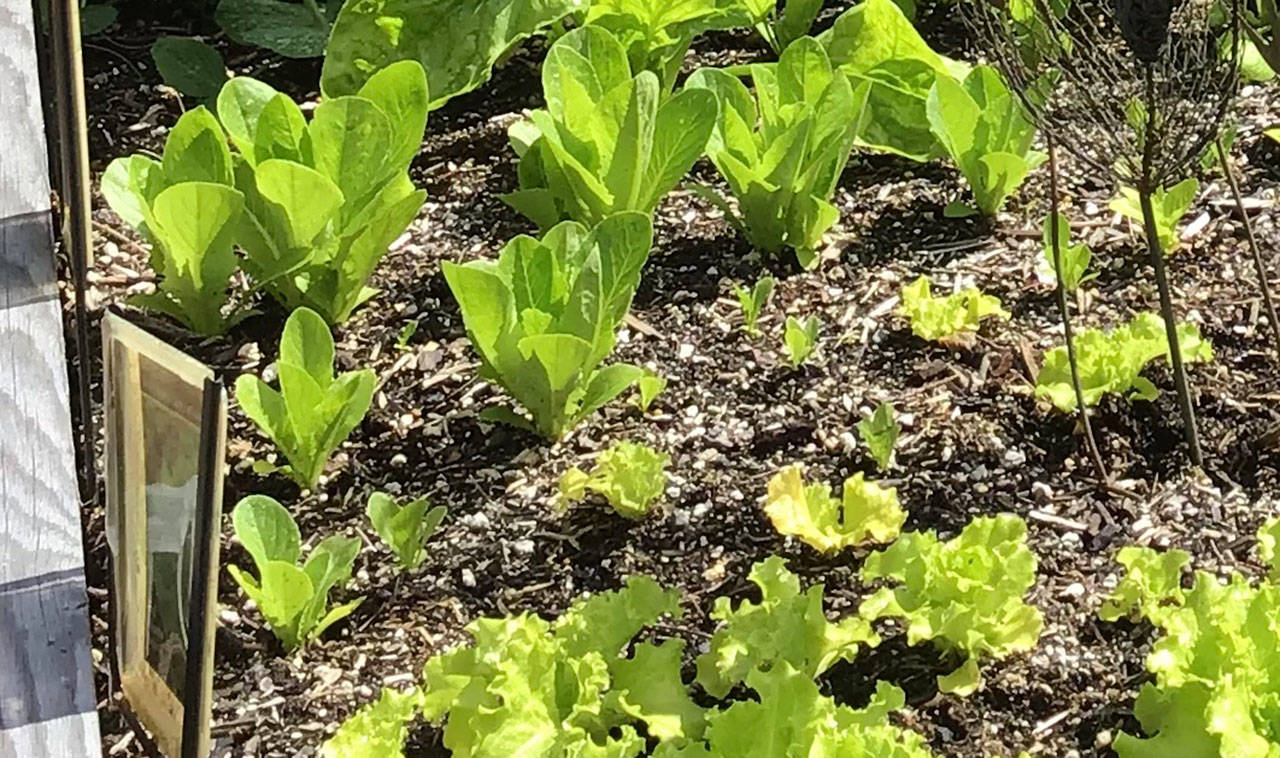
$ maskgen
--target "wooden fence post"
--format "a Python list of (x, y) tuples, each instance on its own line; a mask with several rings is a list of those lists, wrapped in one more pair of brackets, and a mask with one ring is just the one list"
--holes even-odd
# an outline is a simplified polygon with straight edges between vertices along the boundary
[(75, 758), (101, 755), (89, 648), (80, 507), (72, 439), (67, 368), (64, 355), (62, 309), (53, 259), (49, 175), (31, 0), (0, 0), (0, 179), (0, 756), (20, 758)]

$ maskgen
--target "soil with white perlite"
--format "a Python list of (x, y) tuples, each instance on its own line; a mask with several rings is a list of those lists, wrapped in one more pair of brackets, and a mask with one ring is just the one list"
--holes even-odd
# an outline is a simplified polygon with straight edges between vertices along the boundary
[[(1137, 729), (1131, 710), (1152, 636), (1149, 627), (1098, 622), (1095, 610), (1118, 575), (1113, 551), (1126, 544), (1181, 547), (1207, 571), (1260, 573), (1251, 553), (1255, 528), (1279, 508), (1280, 382), (1244, 237), (1221, 174), (1207, 175), (1170, 267), (1180, 315), (1199, 324), (1218, 354), (1215, 363), (1192, 366), (1208, 475), (1189, 475), (1171, 379), (1163, 365), (1146, 372), (1164, 392), (1155, 403), (1104, 401), (1093, 420), (1118, 491), (1100, 490), (1072, 421), (1036, 403), (1030, 387), (1043, 353), (1063, 339), (1040, 244), (1045, 172), (1039, 170), (991, 223), (944, 218), (942, 207), (967, 193), (960, 175), (943, 164), (920, 165), (886, 156), (855, 153), (835, 195), (842, 214), (817, 271), (802, 274), (791, 263), (758, 259), (714, 209), (684, 190), (672, 193), (656, 214), (657, 242), (614, 358), (649, 367), (671, 380), (649, 417), (617, 401), (556, 444), (477, 420), (479, 410), (503, 399), (501, 391), (476, 379), (476, 363), (439, 262), (489, 256), (532, 226), (496, 198), (516, 186), (515, 157), (506, 144), (506, 127), (540, 100), (538, 69), (545, 48), (536, 41), (501, 66), (488, 86), (433, 113), (412, 176), (431, 197), (373, 277), (382, 294), (337, 332), (339, 368), (373, 367), (381, 382), (371, 412), (337, 456), (316, 493), (251, 471), (251, 462), (275, 451), (233, 407), (225, 509), (251, 492), (273, 495), (294, 512), (306, 539), (341, 532), (363, 538), (354, 581), (334, 599), (367, 598), (356, 614), (298, 654), (287, 657), (224, 571), (221, 581), (214, 720), (215, 756), (310, 756), (344, 718), (386, 686), (411, 685), (428, 657), (464, 639), (464, 624), (480, 616), (532, 611), (552, 617), (583, 592), (617, 588), (628, 574), (643, 573), (684, 591), (685, 616), (658, 626), (659, 635), (685, 638), (694, 655), (715, 627), (708, 616), (714, 596), (752, 597), (746, 575), (752, 563), (777, 552), (808, 582), (825, 583), (831, 616), (852, 613), (867, 592), (856, 577), (865, 549), (827, 559), (773, 531), (759, 507), (770, 475), (793, 461), (834, 485), (858, 470), (897, 488), (911, 528), (951, 536), (976, 516), (1010, 511), (1026, 518), (1041, 568), (1029, 600), (1045, 612), (1045, 633), (1034, 652), (984, 664), (985, 689), (968, 698), (937, 695), (935, 677), (952, 665), (929, 646), (907, 647), (900, 629), (885, 623), (883, 645), (827, 672), (820, 684), (841, 702), (861, 706), (879, 678), (904, 687), (910, 703), (898, 718), (946, 756), (1105, 756), (1117, 731)], [(157, 19), (151, 4), (126, 3), (117, 32), (85, 43), (94, 169), (138, 149), (157, 151), (185, 104), (159, 84), (145, 49), (159, 33), (215, 33), (209, 20)], [(1091, 245), (1099, 275), (1077, 297), (1079, 327), (1116, 325), (1158, 304), (1138, 231), (1106, 209), (1114, 188), (1063, 159), (1073, 235)], [(670, 485), (660, 513), (632, 524), (597, 503), (556, 515), (550, 507), (560, 474), (618, 439), (645, 442), (671, 455)], [(895, 311), (899, 288), (923, 272), (941, 289), (971, 284), (1000, 297), (1013, 319), (988, 323), (971, 349), (957, 352), (917, 339)], [(1260, 134), (1280, 109), (1280, 95), (1270, 85), (1246, 87), (1239, 104), (1236, 156), (1250, 213), (1266, 254), (1276, 251), (1280, 147)], [(402, 576), (364, 518), (365, 499), (377, 489), (447, 505), (450, 513), (420, 572)], [(138, 322), (214, 366), (230, 382), (242, 371), (261, 371), (274, 355), (285, 314), (268, 301), (225, 339), (201, 341), (160, 319), (135, 313)], [(93, 282), (94, 311), (150, 286), (145, 251), (131, 231), (101, 204)], [(104, 751), (115, 757), (144, 754), (106, 687), (105, 540), (97, 511), (90, 516), (90, 581)], [(301, 99), (316, 98), (319, 62), (280, 61), (217, 39), (233, 71), (257, 76)], [(882, 476), (857, 439), (855, 424), (882, 400), (894, 402), (904, 428), (894, 470)], [(729, 282), (751, 283), (764, 273), (779, 277), (777, 293), (761, 319), (762, 340), (745, 338)], [(707, 35), (696, 43), (689, 66), (763, 60), (769, 52), (744, 33)], [(821, 347), (808, 365), (792, 371), (780, 356), (786, 314), (822, 319)], [(925, 12), (918, 26), (936, 50), (973, 59), (951, 7)], [(445, 755), (437, 730), (421, 724), (412, 733), (409, 755)], [(222, 558), (245, 566), (249, 557), (231, 539), (227, 519)], [(694, 169), (699, 180), (719, 183), (706, 161)], [(841, 0), (823, 12), (825, 24), (851, 3)], [(411, 320), (419, 326), (402, 348), (397, 341)]]

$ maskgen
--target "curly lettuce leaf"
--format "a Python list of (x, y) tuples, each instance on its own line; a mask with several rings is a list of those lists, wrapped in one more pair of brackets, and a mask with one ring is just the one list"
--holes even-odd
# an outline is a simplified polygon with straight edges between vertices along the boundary
[(1162, 617), (1165, 608), (1170, 605), (1181, 606), (1185, 596), (1180, 584), (1182, 573), (1190, 561), (1190, 555), (1181, 549), (1159, 552), (1149, 548), (1126, 546), (1117, 553), (1117, 561), (1127, 569), (1125, 575), (1100, 608), (1098, 616), (1107, 622), (1126, 617), (1135, 620), (1142, 618), (1154, 621)]
[(363, 707), (345, 721), (334, 735), (322, 745), (321, 754), (323, 758), (386, 758), (403, 754), (403, 749), (408, 733), (408, 725), (417, 715), (421, 700), (421, 693), (416, 689), (405, 692), (385, 688), (378, 700)]
[(867, 621), (854, 615), (832, 624), (823, 611), (823, 587), (817, 584), (801, 593), (799, 578), (787, 570), (785, 561), (776, 555), (754, 565), (748, 577), (761, 591), (761, 603), (743, 601), (735, 608), (728, 597), (718, 598), (711, 616), (722, 624), (713, 636), (708, 651), (697, 659), (697, 680), (712, 697), (724, 697), (735, 684), (744, 680), (752, 670), (765, 666), (774, 667), (784, 662), (810, 677), (816, 677), (839, 659), (852, 660), (862, 646), (874, 647), (880, 641)]
[(883, 488), (873, 482), (867, 482), (861, 472), (845, 480), (842, 501), (835, 500), (828, 485), (821, 483), (805, 486), (803, 479), (803, 466), (794, 465), (781, 470), (769, 483), (765, 509), (774, 526), (781, 534), (795, 536), (822, 553), (835, 553), (844, 548), (871, 543), (887, 543), (896, 538), (907, 515), (899, 504), (895, 488)]
[(956, 537), (943, 543), (933, 532), (904, 534), (895, 544), (868, 557), (861, 574), (864, 580), (892, 579), (897, 586), (883, 587), (862, 603), (859, 613), (869, 620), (896, 616), (905, 620), (910, 645), (930, 639), (943, 648), (956, 651), (967, 659), (958, 671), (939, 679), (940, 689), (962, 695), (970, 694), (982, 684), (975, 665), (979, 656), (1003, 657), (1034, 648), (1044, 626), (1041, 612), (1022, 599), (1036, 580), (1037, 560), (1027, 545), (1025, 521), (1015, 515), (1004, 515), (975, 519)]
[(934, 297), (931, 292), (931, 283), (928, 277), (923, 275), (902, 289), (900, 314), (908, 318), (915, 335), (927, 340), (963, 346), (969, 343), (980, 327), (982, 320), (989, 317), (1005, 320), (1010, 319), (1010, 314), (1002, 308), (1001, 301), (996, 297), (984, 294), (975, 288), (968, 288), (944, 297)]

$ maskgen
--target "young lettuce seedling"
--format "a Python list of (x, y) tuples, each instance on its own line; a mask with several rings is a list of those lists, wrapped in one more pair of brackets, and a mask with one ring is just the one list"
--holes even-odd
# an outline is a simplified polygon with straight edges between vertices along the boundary
[(759, 318), (764, 308), (772, 297), (776, 282), (772, 277), (766, 276), (759, 279), (750, 290), (736, 283), (732, 285), (742, 310), (743, 320), (742, 329), (751, 339), (758, 339), (761, 335), (758, 325)]
[(377, 293), (365, 284), (390, 246), (416, 216), (427, 194), (413, 186), (406, 171), (418, 152), (427, 119), (428, 96), (426, 76), (417, 61), (399, 61), (377, 72), (353, 95), (326, 99), (317, 107), (309, 124), (293, 100), (262, 82), (246, 77), (234, 78), (223, 87), (217, 102), (219, 116), (244, 160), (237, 165), (236, 186), (245, 194), (247, 211), (239, 241), (246, 253), (244, 267), (257, 283), (290, 310), (306, 305), (322, 315), (331, 325), (346, 321), (353, 310)]
[(301, 539), (297, 525), (286, 509), (271, 497), (253, 495), (240, 500), (232, 514), (235, 535), (253, 559), (259, 575), (255, 578), (234, 565), (228, 565), (228, 571), (240, 587), (256, 604), (273, 631), (287, 650), (292, 651), (309, 640), (317, 638), (330, 626), (353, 612), (363, 602), (361, 598), (327, 610), (329, 590), (350, 580), (353, 564), (360, 547), (359, 539), (333, 535), (321, 541), (300, 567)]
[(238, 265), (234, 247), (246, 198), (233, 185), (233, 165), (225, 134), (214, 115), (202, 106), (183, 114), (170, 132), (160, 162), (140, 154), (114, 160), (103, 175), (100, 190), (117, 215), (146, 238), (151, 246), (150, 264), (159, 278), (156, 292), (132, 297), (130, 303), (168, 315), (201, 335), (220, 335), (247, 314), (226, 312), (228, 284)]
[(604, 28), (593, 24), (574, 30), (557, 41), (549, 51), (542, 72), (547, 109), (532, 112), (529, 122), (519, 122), (511, 129), (512, 143), (519, 157), (519, 190), (501, 198), (545, 230), (566, 218), (592, 226), (618, 211), (637, 211), (649, 216), (704, 152), (718, 112), (715, 96), (706, 91), (684, 91), (664, 100), (658, 76), (649, 71), (633, 72), (624, 46)]
[(896, 420), (893, 406), (889, 403), (882, 403), (877, 406), (872, 416), (859, 422), (857, 426), (860, 436), (881, 471), (887, 471), (892, 461), (896, 443), (900, 433), (900, 426)]
[(808, 360), (816, 345), (820, 327), (820, 321), (816, 315), (811, 315), (802, 320), (790, 315), (786, 321), (784, 335), (784, 345), (790, 367), (794, 369), (798, 368)]
[(844, 481), (843, 498), (839, 502), (831, 495), (831, 487), (824, 483), (805, 485), (803, 478), (803, 466), (796, 464), (783, 469), (769, 483), (765, 511), (778, 533), (796, 537), (820, 552), (832, 554), (846, 548), (872, 543), (887, 543), (896, 539), (906, 518), (906, 513), (899, 504), (895, 487), (886, 489), (865, 480), (861, 471)]
[(599, 368), (613, 349), (617, 330), (627, 312), (652, 245), (652, 226), (647, 216), (633, 212), (611, 215), (590, 231), (573, 221), (557, 225), (540, 240), (521, 235), (507, 244), (496, 261), (444, 262), (444, 275), (459, 305), (472, 345), (482, 360), (482, 375), (503, 387), (532, 416), (530, 421), (510, 410), (490, 410), (487, 417), (534, 430), (555, 440), (635, 383), (645, 371), (628, 363)]
[[(1180, 241), (1178, 227), (1194, 201), (1199, 191), (1199, 182), (1193, 178), (1188, 178), (1167, 189), (1161, 188), (1152, 193), (1152, 202), (1159, 242), (1166, 255), (1171, 254), (1178, 246)], [(1144, 229), (1144, 219), (1137, 190), (1129, 187), (1120, 187), (1120, 196), (1112, 200), (1109, 207), (1135, 223), (1140, 229)]]
[(694, 189), (720, 208), (756, 249), (773, 256), (790, 247), (806, 269), (818, 265), (817, 250), (826, 232), (839, 220), (839, 210), (830, 202), (864, 117), (868, 88), (863, 85), (855, 91), (848, 78), (834, 69), (820, 43), (805, 36), (788, 46), (776, 64), (754, 64), (745, 68), (755, 87), (754, 95), (738, 77), (722, 69), (705, 68), (694, 72), (687, 83), (685, 92), (713, 92), (721, 107), (707, 152), (738, 201), (736, 211), (714, 191), (698, 184)]
[(620, 442), (600, 454), (590, 475), (576, 467), (569, 469), (561, 478), (559, 485), (561, 507), (584, 499), (590, 491), (604, 497), (618, 514), (631, 519), (638, 519), (647, 515), (653, 503), (663, 495), (667, 483), (666, 467), (670, 460), (669, 456), (644, 445), (627, 442)]
[(637, 390), (636, 405), (642, 414), (648, 413), (654, 401), (668, 386), (667, 378), (651, 371), (648, 371), (637, 380)]
[(429, 503), (426, 498), (419, 498), (402, 506), (398, 505), (393, 497), (383, 492), (375, 492), (369, 497), (366, 514), (377, 533), (397, 557), (401, 568), (407, 570), (413, 570), (419, 567), (426, 558), (425, 543), (435, 531), (448, 512), (443, 505), (428, 510)]
[(1059, 238), (1064, 289), (1069, 292), (1074, 292), (1084, 283), (1097, 277), (1097, 272), (1087, 272), (1092, 259), (1092, 252), (1086, 243), (1070, 244), (1070, 226), (1065, 216), (1061, 214), (1051, 214), (1045, 218), (1043, 238), (1044, 256), (1050, 272), (1054, 271), (1054, 259), (1052, 237), (1055, 220), (1057, 225)]
[(329, 458), (366, 415), (372, 399), (377, 378), (371, 368), (334, 377), (334, 343), (327, 324), (317, 313), (301, 307), (289, 317), (284, 328), (277, 365), (280, 387), (278, 392), (255, 376), (244, 374), (236, 380), (236, 399), (249, 418), (274, 442), (290, 463), (281, 470), (305, 488), (314, 488)]
[(1011, 315), (1002, 308), (1000, 300), (993, 296), (985, 295), (975, 288), (970, 288), (956, 292), (946, 297), (933, 297), (928, 276), (920, 276), (911, 284), (904, 287), (901, 294), (900, 313), (908, 318), (914, 334), (924, 339), (950, 345), (965, 346), (971, 343), (984, 318), (991, 317), (1007, 320)]
[(1046, 159), (1046, 155), (1031, 149), (1036, 129), (1027, 119), (1017, 98), (1005, 84), (997, 71), (989, 66), (975, 66), (962, 83), (948, 76), (937, 76), (928, 96), (926, 110), (931, 131), (949, 154), (970, 185), (979, 211), (988, 216), (995, 214), (1031, 171)]

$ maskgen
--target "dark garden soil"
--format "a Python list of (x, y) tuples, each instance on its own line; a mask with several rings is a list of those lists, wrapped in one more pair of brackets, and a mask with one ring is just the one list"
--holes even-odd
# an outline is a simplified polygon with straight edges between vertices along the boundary
[[(1113, 551), (1132, 543), (1187, 548), (1205, 570), (1256, 573), (1251, 537), (1280, 494), (1280, 370), (1271, 355), (1252, 266), (1221, 175), (1208, 176), (1189, 219), (1198, 229), (1170, 259), (1182, 316), (1199, 323), (1218, 353), (1215, 363), (1193, 367), (1208, 474), (1189, 475), (1168, 371), (1150, 372), (1164, 394), (1154, 403), (1105, 402), (1094, 419), (1116, 488), (1100, 489), (1072, 421), (1035, 402), (1030, 386), (1043, 352), (1062, 341), (1051, 289), (1041, 268), (1042, 171), (993, 223), (943, 218), (942, 207), (967, 191), (949, 167), (856, 153), (836, 194), (843, 216), (815, 273), (757, 258), (715, 211), (685, 190), (673, 193), (657, 213), (658, 240), (615, 357), (654, 369), (672, 380), (650, 416), (617, 401), (556, 444), (479, 421), (476, 414), (504, 394), (476, 378), (476, 364), (439, 263), (490, 255), (530, 225), (496, 198), (517, 182), (504, 131), (523, 109), (539, 105), (537, 43), (500, 67), (489, 86), (434, 113), (412, 178), (431, 193), (426, 207), (374, 276), (382, 293), (337, 333), (342, 368), (373, 367), (381, 379), (373, 408), (314, 493), (251, 471), (253, 459), (273, 459), (273, 449), (233, 406), (225, 509), (250, 492), (270, 494), (289, 506), (309, 540), (340, 531), (365, 541), (354, 581), (338, 595), (366, 599), (353, 617), (298, 654), (287, 657), (224, 571), (220, 584), (214, 728), (217, 755), (309, 756), (343, 718), (386, 686), (411, 685), (428, 657), (464, 639), (463, 626), (478, 616), (526, 611), (555, 615), (583, 592), (616, 588), (628, 574), (644, 573), (685, 591), (685, 614), (659, 631), (705, 647), (714, 596), (751, 596), (746, 574), (753, 562), (778, 552), (808, 581), (825, 583), (831, 614), (850, 613), (865, 593), (856, 576), (866, 550), (828, 559), (776, 534), (760, 509), (768, 477), (792, 461), (833, 485), (858, 470), (879, 477), (856, 436), (855, 423), (880, 401), (893, 401), (905, 428), (890, 482), (910, 514), (907, 527), (953, 534), (976, 516), (1010, 511), (1026, 518), (1041, 570), (1030, 600), (1046, 613), (1046, 632), (1033, 653), (984, 664), (985, 689), (967, 699), (937, 695), (934, 676), (949, 669), (930, 647), (909, 648), (891, 625), (881, 648), (826, 673), (822, 684), (840, 700), (857, 704), (880, 678), (904, 686), (910, 699), (901, 723), (922, 733), (941, 756), (1106, 756), (1115, 733), (1138, 728), (1129, 714), (1152, 635), (1147, 627), (1099, 622), (1095, 610), (1117, 574)], [(155, 9), (127, 6), (120, 29), (86, 47), (94, 169), (138, 149), (157, 150), (184, 104), (158, 83), (145, 48), (157, 33)], [(1079, 297), (1081, 322), (1114, 325), (1157, 303), (1137, 234), (1105, 208), (1113, 190), (1064, 161), (1074, 230), (1092, 245), (1099, 276)], [(662, 514), (631, 524), (597, 503), (556, 516), (551, 507), (559, 474), (623, 439), (647, 442), (672, 456), (671, 478)], [(917, 339), (894, 310), (899, 287), (924, 272), (941, 288), (973, 284), (1002, 299), (1013, 320), (988, 325), (970, 350), (949, 350)], [(1274, 88), (1248, 87), (1241, 103), (1237, 156), (1264, 250), (1280, 247), (1276, 199), (1280, 148), (1260, 135), (1280, 106)], [(377, 488), (449, 506), (449, 516), (420, 572), (401, 576), (364, 520), (364, 499)], [(130, 317), (213, 365), (229, 381), (272, 360), (285, 313), (269, 302), (225, 339), (198, 341), (171, 324), (130, 310)], [(96, 311), (150, 285), (138, 239), (104, 206), (97, 213)], [(93, 630), (106, 752), (125, 756), (142, 754), (106, 685), (105, 545), (99, 511), (90, 513)], [(224, 44), (229, 63), (300, 97), (315, 97), (318, 62), (279, 62)], [(729, 282), (750, 282), (768, 271), (779, 276), (778, 293), (762, 319), (763, 340), (744, 338)], [(810, 365), (791, 371), (779, 357), (784, 316), (814, 313), (823, 320), (822, 344)], [(747, 35), (713, 35), (698, 42), (696, 56), (719, 63), (765, 55)], [(944, 11), (923, 26), (941, 50), (964, 48), (957, 22)], [(412, 732), (410, 755), (444, 755), (436, 729), (423, 725)], [(232, 541), (226, 520), (222, 561), (244, 565), (248, 555)], [(179, 32), (213, 30), (165, 18)], [(415, 320), (418, 327), (402, 348), (397, 338)], [(700, 164), (699, 178), (715, 182), (714, 169)]]

